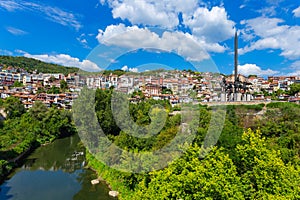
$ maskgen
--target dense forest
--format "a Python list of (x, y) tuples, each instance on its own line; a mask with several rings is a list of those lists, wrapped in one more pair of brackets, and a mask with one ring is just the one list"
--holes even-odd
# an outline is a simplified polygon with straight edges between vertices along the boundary
[(9, 67), (13, 67), (17, 69), (23, 69), (30, 73), (34, 72), (32, 71), (37, 71), (37, 73), (62, 73), (66, 75), (70, 73), (73, 73), (78, 72), (79, 68), (73, 67), (66, 67), (55, 64), (46, 63), (32, 58), (22, 57), (4, 56), (0, 56), (0, 66), (2, 66), (5, 68)]
[(37, 147), (42, 144), (48, 143), (57, 138), (67, 136), (76, 132), (75, 128), (72, 122), (71, 114), (69, 111), (59, 110), (56, 108), (48, 108), (41, 102), (36, 101), (32, 108), (27, 111), (26, 110), (20, 100), (14, 97), (10, 97), (4, 100), (0, 100), (0, 107), (2, 111), (0, 125), (0, 181), (17, 163), (17, 159), (20, 155)]
[[(120, 199), (300, 199), (300, 138), (299, 134), (300, 112), (300, 105), (292, 103), (274, 103), (253, 105), (221, 106), (185, 105), (198, 111), (195, 119), (185, 115), (183, 111), (184, 105), (180, 107), (173, 107), (166, 101), (144, 100), (138, 103), (128, 103), (125, 97), (113, 91), (113, 89), (92, 91), (85, 88), (73, 108), (73, 119), (70, 112), (46, 107), (40, 102), (36, 102), (32, 108), (27, 111), (18, 99), (11, 97), (0, 101), (1, 112), (0, 131), (0, 172), (2, 177), (14, 167), (16, 158), (23, 153), (42, 144), (50, 142), (57, 138), (67, 136), (76, 132), (74, 122), (79, 132), (83, 131), (86, 135), (80, 135), (87, 149), (87, 159), (90, 167), (94, 168), (102, 178), (109, 182), (113, 189), (120, 191)], [(158, 158), (165, 158), (166, 165), (162, 166), (152, 158), (154, 152), (167, 146), (180, 134), (180, 127), (185, 117), (187, 122), (196, 134), (192, 141), (187, 139), (182, 147), (185, 151), (181, 156), (175, 159), (163, 151)], [(92, 129), (82, 131), (80, 124), (88, 122), (89, 128), (93, 127), (94, 119), (100, 125), (106, 138), (121, 149), (126, 149), (125, 153), (111, 147), (104, 155), (98, 152), (106, 144), (100, 142), (99, 137)], [(205, 140), (209, 130), (217, 130), (221, 123), (217, 120), (213, 120), (215, 111), (225, 114), (224, 123), (220, 136), (215, 146), (205, 146)], [(139, 163), (130, 153), (141, 153), (145, 153), (138, 158)], [(83, 115), (90, 110), (95, 111), (95, 115)], [(89, 138), (91, 145), (86, 143), (85, 137)], [(173, 114), (175, 110), (182, 113)], [(190, 133), (183, 131), (184, 136)], [(137, 171), (140, 173), (133, 173), (129, 171)], [(122, 102), (119, 106), (115, 102)], [(115, 116), (116, 109), (119, 116)]]
[[(216, 108), (198, 105), (199, 113), (195, 139), (189, 145), (183, 156), (169, 163), (167, 167), (151, 172), (143, 171), (139, 173), (121, 172), (115, 169), (117, 165), (132, 170), (142, 166), (132, 166), (134, 162), (130, 162), (130, 154), (121, 154), (120, 159), (114, 149), (109, 149), (109, 154), (114, 156), (103, 155), (109, 159), (104, 160), (106, 164), (99, 162), (99, 154), (92, 149), (88, 150), (94, 153), (86, 155), (90, 166), (97, 170), (100, 176), (109, 182), (113, 189), (120, 191), (120, 199), (300, 199), (300, 164), (299, 160), (300, 140), (299, 130), (300, 116), (300, 106), (292, 103), (268, 103), (270, 104), (230, 106), (223, 107), (226, 113), (224, 124), (220, 137), (215, 147), (206, 147), (209, 152), (204, 158), (200, 156), (203, 152), (203, 142), (210, 126), (218, 126), (210, 121)], [(166, 115), (166, 120), (160, 133), (147, 138), (137, 137), (123, 129), (121, 130), (111, 108), (112, 90), (97, 90), (94, 97), (96, 102), (92, 105), (84, 104), (77, 104), (78, 114), (83, 113), (88, 106), (95, 107), (97, 119), (106, 136), (118, 146), (131, 152), (147, 152), (149, 156), (156, 150), (162, 148), (173, 140), (178, 131), (182, 115)], [(164, 108), (168, 114), (174, 110), (167, 101), (159, 101), (147, 100), (136, 104), (129, 104), (130, 117), (137, 125), (147, 126), (158, 119), (163, 119), (160, 110), (150, 108), (157, 103), (160, 109)], [(150, 162), (147, 156), (140, 160), (142, 165)], [(100, 148), (104, 144), (92, 143)], [(92, 124), (92, 118), (88, 120)], [(83, 119), (79, 122), (85, 123)], [(176, 110), (181, 110), (177, 106)], [(123, 111), (119, 111), (121, 116)], [(158, 121), (156, 125), (160, 126)]]

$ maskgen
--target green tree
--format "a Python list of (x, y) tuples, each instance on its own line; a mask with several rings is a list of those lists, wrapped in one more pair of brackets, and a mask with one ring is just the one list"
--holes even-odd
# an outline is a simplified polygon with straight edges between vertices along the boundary
[(279, 96), (285, 94), (285, 91), (281, 90), (283, 89), (279, 89), (276, 91), (276, 95)]
[(64, 91), (68, 89), (68, 85), (66, 81), (65, 80), (61, 80), (60, 83), (60, 88), (63, 92)]
[(289, 95), (290, 93), (290, 95), (294, 95), (299, 92), (300, 92), (300, 83), (294, 83), (290, 85)]
[(48, 110), (45, 104), (44, 104), (40, 101), (36, 101), (32, 107), (33, 108), (29, 109), (30, 116), (34, 118), (35, 119), (40, 121), (41, 120), (46, 116), (46, 113)]
[(146, 177), (139, 185), (139, 190), (133, 195), (135, 199), (183, 199), (187, 200), (198, 199), (242, 199), (243, 195), (240, 189), (240, 179), (238, 176), (236, 168), (229, 156), (225, 154), (221, 151), (215, 148), (202, 160), (199, 159), (200, 148), (196, 146), (190, 149), (183, 158), (181, 158), (171, 164), (166, 168), (162, 170), (150, 173), (150, 177)]
[(201, 150), (197, 145), (190, 148), (183, 157), (173, 162), (166, 168), (160, 171), (152, 172), (140, 182), (134, 195), (134, 199), (300, 199), (300, 169), (298, 165), (293, 165), (290, 163), (285, 164), (281, 158), (281, 152), (270, 148), (267, 145), (266, 139), (262, 137), (260, 131), (254, 132), (249, 130), (242, 135), (242, 141), (235, 149), (236, 155), (232, 161), (229, 155), (225, 153), (224, 149), (215, 147), (202, 159), (198, 158)]
[(51, 87), (51, 88), (47, 90), (47, 94), (59, 94), (60, 93), (60, 89), (58, 87), (54, 86)]
[(26, 112), (26, 110), (24, 106), (20, 100), (18, 98), (14, 97), (9, 97), (5, 100), (4, 105), (4, 110), (7, 114), (7, 117), (10, 118), (20, 117), (22, 114)]
[(281, 158), (280, 150), (268, 149), (266, 139), (261, 136), (261, 132), (258, 130), (255, 132), (249, 130), (242, 135), (242, 143), (238, 145), (236, 149), (237, 157), (236, 164), (245, 190), (243, 191), (245, 198), (250, 199), (300, 199), (300, 184), (298, 180), (300, 180), (300, 171), (299, 166), (294, 166), (289, 163), (285, 164)]
[(15, 81), (13, 85), (13, 87), (23, 87), (23, 83), (18, 81)]
[(51, 76), (49, 79), (50, 82), (53, 82), (57, 79), (53, 76)]
[(46, 91), (44, 87), (39, 87), (37, 91), (37, 94), (44, 93), (46, 93)]
[(162, 94), (173, 94), (173, 91), (172, 90), (168, 88), (165, 88), (162, 90)]

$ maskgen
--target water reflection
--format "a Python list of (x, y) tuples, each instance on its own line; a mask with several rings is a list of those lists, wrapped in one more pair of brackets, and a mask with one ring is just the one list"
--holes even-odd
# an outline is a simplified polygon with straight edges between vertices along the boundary
[(85, 163), (84, 148), (80, 144), (80, 138), (77, 136), (67, 138), (57, 140), (52, 144), (39, 148), (26, 159), (22, 167), (18, 168), (9, 178), (9, 179), (1, 185), (0, 200), (13, 199), (23, 200), (27, 199), (36, 200), (44, 199), (42, 200), (53, 199), (57, 200), (78, 199), (105, 199), (115, 199), (108, 196), (109, 190), (105, 184), (91, 185), (90, 180), (95, 179), (97, 175), (91, 171), (84, 168)]

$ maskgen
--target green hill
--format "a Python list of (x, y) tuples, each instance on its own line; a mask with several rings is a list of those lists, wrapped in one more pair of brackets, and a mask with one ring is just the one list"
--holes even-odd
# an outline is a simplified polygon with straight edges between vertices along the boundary
[(65, 67), (60, 65), (42, 62), (42, 61), (31, 58), (23, 57), (4, 56), (0, 56), (0, 67), (2, 64), (3, 68), (11, 67), (10, 66), (15, 68), (17, 69), (21, 69), (21, 68), (27, 71), (28, 72), (32, 72), (36, 70), (39, 73), (62, 73), (66, 75), (70, 73), (78, 72), (79, 68), (73, 67)]

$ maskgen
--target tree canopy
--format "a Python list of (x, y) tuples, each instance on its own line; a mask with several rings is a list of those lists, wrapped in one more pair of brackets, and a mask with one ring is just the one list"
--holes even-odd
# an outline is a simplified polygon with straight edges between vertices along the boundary
[(41, 102), (37, 101), (29, 111), (27, 112), (19, 100), (13, 97), (9, 97), (3, 101), (1, 107), (4, 107), (7, 117), (6, 119), (1, 119), (0, 134), (0, 178), (11, 169), (14, 164), (10, 162), (10, 161), (29, 149), (45, 143), (50, 142), (57, 138), (74, 134), (76, 131), (71, 118), (69, 111), (60, 110), (53, 108), (48, 108)]
[[(158, 171), (146, 172), (139, 174), (118, 172), (108, 167), (101, 167), (101, 174), (106, 174), (105, 178), (112, 184), (117, 183), (116, 189), (121, 191), (120, 199), (296, 199), (300, 198), (300, 172), (300, 152), (299, 121), (300, 106), (292, 103), (271, 103), (266, 106), (265, 104), (253, 105), (225, 106), (226, 115), (222, 132), (215, 147), (204, 158), (200, 157), (204, 139), (210, 126), (218, 126), (219, 122), (211, 123), (212, 114), (218, 107), (199, 106), (199, 123), (196, 137), (189, 149), (182, 157), (168, 164), (168, 166)], [(96, 92), (95, 109), (101, 126), (109, 138), (119, 147), (135, 153), (141, 152), (148, 156), (140, 158), (141, 166), (148, 163), (147, 157), (154, 151), (162, 148), (168, 144), (175, 136), (181, 123), (181, 115), (168, 115), (164, 127), (155, 136), (148, 138), (138, 138), (118, 127), (111, 112), (111, 91), (100, 91)], [(146, 126), (161, 118), (159, 111), (150, 109), (152, 105), (159, 104), (166, 109), (167, 113), (173, 110), (168, 103), (161, 101), (144, 100), (138, 103), (129, 104), (130, 117), (137, 125)], [(125, 168), (140, 167), (139, 165), (133, 166), (129, 153), (124, 153), (120, 161), (112, 156), (107, 163), (117, 163)], [(93, 166), (99, 166), (99, 161), (90, 160)], [(264, 115), (258, 115), (263, 109)], [(117, 153), (112, 151), (108, 153), (114, 155)], [(124, 115), (121, 108), (119, 114)]]
[(215, 148), (203, 159), (199, 158), (200, 147), (196, 146), (192, 147), (183, 157), (175, 161), (166, 168), (162, 170), (150, 173), (150, 176), (141, 181), (135, 194), (133, 195), (134, 199), (231, 199), (296, 199), (300, 198), (300, 170), (299, 166), (294, 166), (289, 163), (285, 164), (281, 158), (280, 151), (267, 148), (265, 138), (262, 137), (260, 131), (255, 132), (248, 130), (242, 135), (242, 143), (235, 148), (235, 152), (237, 155), (236, 160), (232, 160), (229, 155), (225, 153), (223, 148)]

